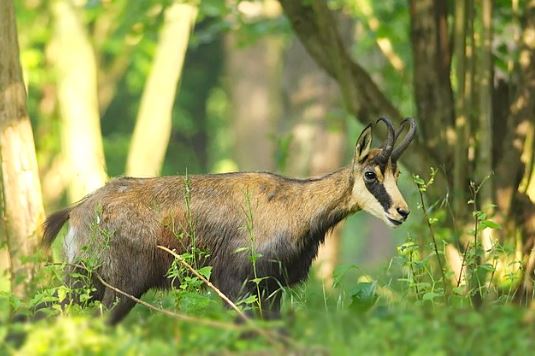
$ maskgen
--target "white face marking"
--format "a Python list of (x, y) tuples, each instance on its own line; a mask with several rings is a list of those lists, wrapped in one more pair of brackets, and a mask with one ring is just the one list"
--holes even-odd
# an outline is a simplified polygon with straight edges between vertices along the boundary
[(374, 196), (370, 193), (366, 187), (361, 175), (356, 177), (356, 178), (352, 194), (355, 199), (358, 206), (365, 211), (378, 218), (387, 222), (385, 215), (384, 209)]
[(363, 178), (363, 172), (358, 172), (355, 177), (355, 181), (352, 194), (357, 206), (372, 215), (380, 219), (390, 226), (395, 227), (400, 226), (389, 219), (401, 222), (405, 220), (397, 211), (398, 207), (408, 212), (408, 208), (406, 203), (398, 188), (396, 179), (390, 168), (385, 171), (384, 179), (379, 169), (375, 170), (379, 180), (377, 184), (382, 184), (391, 200), (391, 204), (387, 212), (377, 199), (367, 188)]
[(74, 227), (70, 226), (67, 235), (65, 236), (64, 243), (64, 249), (67, 259), (68, 263), (74, 263), (75, 258), (78, 251), (76, 240), (76, 235)]

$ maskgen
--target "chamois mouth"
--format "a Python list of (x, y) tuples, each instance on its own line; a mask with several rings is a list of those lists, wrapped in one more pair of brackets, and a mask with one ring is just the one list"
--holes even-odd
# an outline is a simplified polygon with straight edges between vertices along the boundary
[(402, 224), (404, 222), (402, 221), (393, 219), (387, 216), (386, 216), (388, 221), (394, 226), (398, 226)]

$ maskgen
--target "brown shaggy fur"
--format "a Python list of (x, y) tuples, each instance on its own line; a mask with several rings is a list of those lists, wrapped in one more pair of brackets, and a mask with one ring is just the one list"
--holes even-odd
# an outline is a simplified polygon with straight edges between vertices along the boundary
[[(370, 150), (365, 161), (316, 179), (291, 179), (268, 173), (238, 173), (192, 176), (186, 178), (181, 176), (152, 178), (117, 178), (88, 196), (74, 206), (51, 215), (45, 223), (44, 243), (50, 245), (63, 224), (69, 219), (70, 229), (65, 242), (68, 261), (73, 264), (85, 257), (98, 257), (100, 263), (98, 272), (107, 282), (132, 295), (139, 297), (150, 288), (168, 288), (171, 281), (165, 277), (173, 257), (156, 247), (161, 244), (181, 254), (191, 249), (193, 232), (195, 236), (195, 245), (209, 254), (201, 263), (212, 266), (211, 282), (234, 301), (255, 292), (255, 286), (250, 280), (255, 276), (248, 252), (242, 249), (250, 246), (253, 239), (256, 252), (262, 255), (256, 262), (257, 277), (267, 277), (261, 282), (262, 300), (266, 317), (277, 317), (280, 308), (281, 286), (290, 286), (304, 280), (327, 231), (348, 215), (361, 208), (355, 198), (355, 179), (362, 180), (363, 168), (378, 167), (372, 160), (379, 150)], [(121, 320), (135, 304), (131, 301), (113, 292), (94, 280), (97, 291), (93, 297), (113, 308), (109, 322), (113, 324)], [(252, 217), (252, 232), (247, 229), (248, 215)], [(390, 208), (392, 198), (387, 193), (388, 205), (385, 209)], [(392, 164), (385, 169), (396, 169)]]
[[(152, 287), (167, 287), (170, 281), (165, 276), (172, 260), (170, 255), (155, 246), (162, 245), (183, 253), (191, 247), (189, 226), (194, 225), (197, 246), (210, 254), (204, 264), (213, 266), (211, 281), (228, 296), (235, 299), (254, 291), (252, 283), (245, 282), (253, 277), (253, 270), (247, 251), (234, 252), (250, 245), (251, 237), (246, 228), (248, 209), (252, 218), (252, 234), (256, 242), (256, 251), (262, 255), (256, 266), (258, 276), (269, 277), (264, 284), (266, 296), (273, 295), (273, 304), (278, 304), (277, 291), (280, 285), (292, 285), (304, 279), (326, 231), (350, 213), (348, 198), (351, 191), (349, 170), (345, 169), (320, 179), (294, 180), (267, 173), (240, 173), (202, 176), (190, 176), (188, 186), (184, 177), (140, 178), (120, 178), (113, 180), (72, 208), (60, 211), (47, 218), (44, 242), (48, 245), (68, 218), (75, 231), (76, 258), (80, 255), (82, 246), (88, 246), (91, 254), (100, 256), (102, 264), (98, 273), (109, 283), (137, 297)], [(191, 222), (186, 219), (185, 190), (189, 185)], [(108, 298), (100, 285), (99, 292), (106, 301), (113, 301), (116, 296), (110, 290)], [(110, 235), (109, 242), (103, 242), (104, 237), (98, 235)]]

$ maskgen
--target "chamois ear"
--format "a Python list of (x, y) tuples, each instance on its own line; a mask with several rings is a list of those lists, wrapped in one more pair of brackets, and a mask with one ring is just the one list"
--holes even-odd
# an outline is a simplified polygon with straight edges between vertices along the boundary
[(370, 124), (364, 128), (356, 142), (355, 151), (353, 162), (354, 166), (358, 162), (362, 162), (367, 155), (370, 149), (372, 141), (372, 125)]

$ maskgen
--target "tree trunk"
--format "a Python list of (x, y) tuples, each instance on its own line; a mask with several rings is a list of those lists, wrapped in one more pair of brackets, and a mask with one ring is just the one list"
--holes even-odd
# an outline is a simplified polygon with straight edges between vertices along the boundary
[(524, 164), (521, 159), (528, 134), (534, 128), (533, 117), (535, 110), (535, 40), (533, 34), (535, 30), (535, 0), (530, 0), (526, 5), (526, 24), (522, 34), (518, 68), (519, 76), (519, 84), (510, 106), (507, 124), (506, 133), (501, 145), (502, 156), (495, 169), (496, 173), (496, 203), (502, 215), (507, 217), (511, 212), (518, 185), (521, 181), (524, 170)]
[[(285, 57), (284, 76), (284, 96), (288, 98), (288, 105), (284, 116), (291, 132), (291, 143), (288, 152), (288, 162), (287, 174), (294, 176), (319, 176), (335, 170), (344, 164), (345, 132), (344, 118), (336, 115), (336, 109), (339, 104), (339, 91), (335, 81), (324, 73), (314, 62), (300, 43), (295, 39), (288, 49)], [(331, 287), (334, 269), (338, 261), (342, 225), (338, 225), (326, 238), (325, 242), (320, 248), (315, 264), (317, 275), (324, 283), (327, 288)]]
[(455, 5), (455, 15), (454, 19), (455, 23), (454, 34), (455, 74), (456, 75), (457, 87), (455, 99), (455, 137), (453, 171), (453, 190), (455, 193), (453, 199), (453, 206), (457, 216), (461, 218), (465, 215), (467, 198), (466, 195), (466, 190), (468, 174), (467, 170), (468, 156), (469, 119), (468, 112), (466, 90), (466, 71), (467, 57), (466, 53), (467, 25), (469, 21), (467, 12), (470, 1), (460, 0), (456, 0)]
[(447, 148), (453, 143), (447, 132), (453, 132), (454, 108), (453, 95), (449, 76), (451, 53), (448, 42), (447, 11), (445, 2), (432, 0), (410, 0), (411, 36), (414, 74), (413, 81), (418, 122), (428, 154), (432, 154), (440, 165), (439, 169), (449, 171), (452, 167), (452, 158), (451, 151)]
[(526, 264), (522, 272), (524, 277), (517, 296), (521, 298), (532, 298), (535, 265), (534, 261), (535, 235), (535, 205), (533, 200), (526, 194), (517, 190), (523, 176), (530, 173), (531, 167), (526, 167), (526, 163), (533, 166), (533, 162), (524, 162), (522, 153), (526, 150), (532, 150), (533, 144), (529, 142), (528, 137), (535, 134), (535, 124), (533, 120), (535, 108), (535, 0), (531, 0), (526, 3), (525, 27), (522, 34), (518, 70), (520, 74), (519, 85), (511, 106), (508, 119), (509, 127), (502, 148), (503, 153), (502, 158), (496, 169), (497, 198), (496, 202), (501, 216), (504, 221), (513, 220), (520, 229), (523, 237), (523, 249)]
[(24, 263), (24, 257), (30, 256), (34, 252), (41, 234), (41, 225), (44, 219), (44, 213), (32, 130), (26, 107), (26, 93), (19, 60), (19, 51), (16, 26), (16, 20), (12, 0), (2, 0), (0, 4), (0, 58), (0, 149), (2, 196), (2, 214), (10, 260), (11, 284), (12, 292), (19, 296), (24, 294), (25, 282), (29, 281), (31, 274), (31, 267), (28, 263)]
[(170, 137), (172, 121), (171, 113), (188, 45), (190, 33), (195, 23), (198, 8), (186, 3), (173, 2), (171, 6), (165, 10), (165, 17), (152, 66), (143, 94), (126, 166), (126, 174), (133, 176), (155, 176), (159, 175), (163, 162)]
[[(229, 33), (225, 38), (227, 85), (229, 89), (231, 105), (231, 115), (234, 134), (234, 149), (233, 155), (240, 170), (273, 170), (275, 166), (275, 144), (274, 135), (276, 131), (276, 121), (280, 113), (280, 98), (279, 94), (280, 70), (280, 60), (282, 49), (282, 41), (278, 38), (262, 38), (244, 47), (239, 42), (239, 33)], [(277, 3), (271, 0), (256, 3), (260, 8), (257, 12), (266, 17), (280, 15), (280, 8)]]
[(492, 108), (493, 74), (492, 47), (492, 14), (493, 2), (490, 0), (483, 0), (481, 11), (481, 29), (480, 33), (481, 43), (480, 52), (478, 58), (478, 72), (479, 108), (478, 155), (475, 174), (478, 183), (485, 182), (481, 187), (479, 193), (479, 200), (481, 203), (481, 208), (489, 208), (493, 201), (492, 193), (493, 191), (493, 178), (486, 180), (492, 173), (492, 126), (493, 117)]
[(106, 179), (106, 171), (100, 127), (100, 122), (97, 98), (97, 72), (94, 52), (84, 27), (72, 4), (67, 0), (57, 0), (52, 3), (52, 10), (55, 22), (53, 58), (57, 75), (58, 96), (62, 122), (62, 151), (70, 167), (69, 201), (73, 202), (80, 199), (90, 192), (103, 185)]

